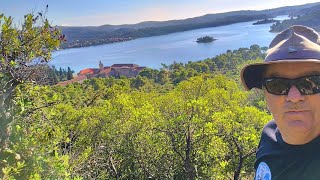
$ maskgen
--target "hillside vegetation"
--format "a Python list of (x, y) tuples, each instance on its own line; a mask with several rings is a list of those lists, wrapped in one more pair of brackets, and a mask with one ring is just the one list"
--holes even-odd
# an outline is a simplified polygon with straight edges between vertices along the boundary
[(299, 15), (297, 15), (297, 17), (282, 21), (281, 23), (279, 22), (278, 22), (271, 26), (270, 32), (279, 32), (284, 30), (288, 28), (293, 25), (302, 25), (310, 27), (316, 30), (316, 31), (320, 32), (320, 6), (318, 5), (308, 9)]
[(169, 65), (163, 64), (161, 70), (146, 68), (136, 78), (97, 78), (86, 80), (82, 84), (76, 83), (65, 86), (50, 86), (46, 83), (71, 78), (72, 72), (70, 68), (66, 70), (48, 69), (46, 65), (51, 58), (51, 52), (59, 47), (60, 42), (64, 40), (59, 30), (49, 24), (42, 13), (35, 16), (31, 14), (26, 15), (20, 30), (12, 22), (12, 18), (0, 15), (1, 34), (0, 51), (0, 179), (131, 179), (252, 179), (254, 172), (253, 166), (255, 153), (263, 125), (271, 119), (261, 93), (243, 91), (239, 81), (240, 68), (251, 62), (260, 62), (265, 56), (265, 48), (261, 48), (257, 45), (236, 50), (230, 50), (218, 56), (200, 61), (184, 63), (175, 62)]
[(239, 84), (239, 69), (246, 63), (262, 60), (265, 56), (264, 51), (258, 45), (254, 45), (249, 48), (242, 48), (233, 51), (229, 50), (225, 53), (210, 59), (184, 64), (176, 62), (170, 65), (163, 64), (162, 70), (150, 69), (143, 70), (138, 77), (129, 79), (124, 77), (118, 79), (110, 78), (90, 79), (81, 84), (75, 83), (65, 87), (57, 86), (35, 86), (31, 84), (22, 84), (17, 88), (13, 101), (13, 108), (10, 117), (15, 119), (11, 125), (9, 143), (4, 152), (0, 153), (1, 161), (0, 166), (3, 170), (0, 175), (5, 178), (30, 179), (137, 179), (252, 179), (254, 171), (253, 166), (255, 152), (263, 125), (272, 118), (266, 111), (264, 102), (260, 93), (244, 92)]

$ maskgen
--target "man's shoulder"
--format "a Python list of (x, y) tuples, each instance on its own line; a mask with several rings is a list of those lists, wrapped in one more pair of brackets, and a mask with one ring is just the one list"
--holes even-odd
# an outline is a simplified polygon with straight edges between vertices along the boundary
[(259, 155), (260, 156), (261, 156), (265, 154), (272, 153), (272, 152), (274, 149), (278, 149), (278, 142), (276, 134), (278, 130), (277, 131), (277, 126), (274, 120), (273, 120), (269, 122), (264, 126), (261, 136), (259, 146), (257, 153), (257, 159)]
[(256, 177), (261, 177), (268, 176), (273, 178), (271, 179), (320, 179), (320, 171), (318, 171), (320, 164), (320, 157), (318, 154), (318, 147), (320, 147), (320, 137), (307, 144), (298, 146), (285, 143), (282, 138), (281, 134), (277, 127), (276, 123), (274, 121), (270, 121), (263, 129), (256, 157), (255, 167), (256, 171)]
[(256, 167), (260, 159), (271, 156), (281, 156), (285, 154), (287, 149), (282, 146), (280, 141), (281, 141), (280, 133), (274, 120), (273, 120), (269, 122), (268, 122), (263, 129), (260, 140), (258, 148), (256, 155)]
[(270, 121), (264, 126), (261, 136), (261, 139), (264, 140), (268, 140), (268, 141), (270, 140), (274, 142), (278, 141), (277, 140), (276, 136), (277, 126), (274, 120)]

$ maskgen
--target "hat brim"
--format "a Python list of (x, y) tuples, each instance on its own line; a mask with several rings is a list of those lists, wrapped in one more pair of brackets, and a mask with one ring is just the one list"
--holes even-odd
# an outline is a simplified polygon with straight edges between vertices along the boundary
[(263, 77), (264, 79), (263, 75), (266, 69), (269, 64), (289, 63), (306, 63), (310, 62), (315, 63), (320, 63), (320, 60), (318, 59), (288, 59), (284, 60), (279, 60), (266, 62), (251, 64), (247, 65), (241, 69), (241, 79), (242, 83), (246, 90), (250, 90), (253, 88), (257, 88), (262, 89)]

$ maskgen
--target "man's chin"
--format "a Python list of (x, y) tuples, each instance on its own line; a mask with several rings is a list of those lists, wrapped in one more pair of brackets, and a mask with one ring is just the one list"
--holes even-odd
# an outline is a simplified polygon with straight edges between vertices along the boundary
[(296, 145), (303, 144), (307, 143), (312, 140), (312, 132), (313, 132), (311, 123), (307, 120), (288, 120), (290, 121), (286, 121), (285, 127), (279, 127), (279, 128), (284, 140), (289, 144), (294, 144)]
[(308, 121), (304, 120), (291, 120), (287, 122), (287, 125), (289, 129), (296, 131), (306, 132), (310, 130), (310, 123)]

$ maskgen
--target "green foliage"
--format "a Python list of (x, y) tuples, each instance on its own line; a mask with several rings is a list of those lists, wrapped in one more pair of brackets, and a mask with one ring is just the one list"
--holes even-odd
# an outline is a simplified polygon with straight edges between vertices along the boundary
[[(164, 65), (161, 70), (145, 69), (135, 78), (97, 78), (86, 80), (81, 84), (76, 83), (65, 86), (48, 86), (26, 83), (29, 79), (18, 81), (20, 85), (15, 87), (14, 95), (10, 99), (12, 103), (0, 117), (9, 116), (4, 120), (0, 121), (6, 132), (10, 131), (9, 136), (5, 138), (6, 146), (1, 147), (0, 156), (1, 178), (8, 179), (220, 179), (252, 177), (254, 153), (258, 144), (259, 136), (262, 127), (271, 117), (267, 114), (261, 94), (248, 93), (241, 90), (238, 80), (239, 67), (250, 61), (259, 61), (264, 57), (264, 52), (258, 45), (254, 45), (249, 48), (242, 48), (202, 61)], [(54, 84), (63, 78), (70, 79), (72, 70), (58, 70), (46, 67)], [(7, 67), (18, 67), (22, 65), (15, 59), (8, 62)], [(34, 46), (33, 53), (29, 57), (39, 57), (39, 46)], [(1, 82), (10, 81), (10, 76), (3, 73), (1, 77)], [(50, 53), (41, 54), (50, 59)], [(27, 23), (26, 28), (34, 27)], [(25, 17), (30, 21), (30, 16)]]
[(164, 66), (160, 71), (147, 68), (140, 72), (139, 76), (145, 77), (152, 80), (156, 83), (162, 85), (167, 84), (171, 84), (176, 85), (183, 81), (195, 76), (203, 74), (223, 74), (239, 82), (240, 73), (240, 69), (245, 65), (254, 62), (260, 62), (264, 59), (265, 55), (265, 47), (259, 48), (261, 47), (257, 45), (253, 45), (248, 48), (241, 48), (233, 51), (229, 50), (225, 53), (219, 55), (213, 58), (209, 58), (202, 61), (198, 61), (194, 62), (190, 61), (186, 64), (174, 62), (170, 65), (161, 64)]
[(37, 17), (31, 14), (25, 15), (24, 23), (18, 28), (14, 25), (11, 17), (1, 16), (0, 21), (0, 35), (0, 62), (1, 82), (0, 97), (0, 108), (9, 103), (8, 101), (14, 89), (20, 84), (30, 82), (41, 82), (43, 77), (45, 74), (43, 70), (44, 66), (51, 58), (51, 51), (52, 51), (59, 47), (61, 38), (60, 35), (60, 31), (53, 27), (51, 27), (47, 19), (41, 13)]
[(85, 179), (195, 179), (223, 179), (234, 176), (239, 164), (239, 158), (243, 159), (240, 176), (252, 175), (253, 155), (263, 125), (270, 117), (264, 112), (248, 104), (248, 93), (241, 91), (236, 82), (221, 75), (205, 75), (193, 77), (181, 82), (172, 90), (165, 92), (145, 89), (146, 84), (139, 86), (139, 91), (131, 84), (146, 77), (139, 77), (135, 79), (119, 79), (109, 78), (91, 79), (81, 84), (76, 83), (65, 87), (56, 86), (52, 87), (45, 86), (25, 87), (18, 92), (16, 100), (21, 110), (23, 120), (17, 121), (15, 125), (13, 138), (19, 139), (13, 149), (12, 158), (18, 155), (23, 159), (20, 165), (9, 166), (16, 169), (10, 169), (11, 174), (18, 178), (34, 177), (49, 178), (76, 178), (81, 177)]
[(319, 32), (320, 31), (319, 24), (320, 26), (319, 16), (320, 18), (319, 6), (315, 6), (315, 7), (309, 9), (311, 10), (307, 10), (308, 13), (303, 13), (303, 15), (300, 15), (295, 18), (291, 17), (291, 19), (283, 20), (282, 22), (278, 22), (274, 24), (270, 27), (270, 31), (273, 32), (280, 32), (288, 28), (293, 25), (302, 25), (310, 27), (314, 29)]
[[(18, 147), (20, 142), (24, 140), (25, 136), (21, 133), (24, 129), (23, 123), (27, 123), (25, 119), (21, 119), (21, 113), (25, 111), (25, 108), (32, 105), (32, 102), (21, 98), (18, 94), (17, 88), (24, 85), (28, 86), (32, 83), (45, 84), (44, 79), (46, 79), (46, 64), (51, 58), (51, 52), (59, 47), (61, 39), (60, 31), (55, 28), (50, 26), (49, 22), (41, 12), (37, 16), (30, 14), (24, 15), (24, 22), (19, 26), (14, 24), (12, 18), (4, 15), (0, 15), (0, 84), (0, 167), (0, 178), (6, 179), (10, 179), (23, 177), (27, 178), (32, 177), (42, 177), (31, 167), (29, 170), (29, 165), (28, 156), (26, 159), (24, 152), (20, 151)], [(39, 151), (40, 154), (33, 156), (32, 161), (36, 159), (38, 164), (43, 160), (42, 157), (48, 153), (47, 151), (42, 152), (43, 154)], [(33, 143), (32, 139), (28, 139), (26, 143), (22, 142), (23, 145), (28, 146)], [(26, 170), (33, 172), (25, 177)], [(64, 158), (57, 155), (54, 160)], [(59, 163), (54, 162), (54, 166), (59, 165)], [(19, 98), (14, 100), (15, 96)], [(44, 169), (46, 167), (38, 166)], [(30, 89), (34, 88), (31, 85)]]
[(69, 80), (73, 78), (73, 75), (74, 71), (69, 67), (66, 69), (64, 69), (60, 67), (58, 71), (55, 66), (47, 66), (48, 76), (48, 83), (46, 84), (53, 85), (54, 85), (58, 83), (59, 82)]

